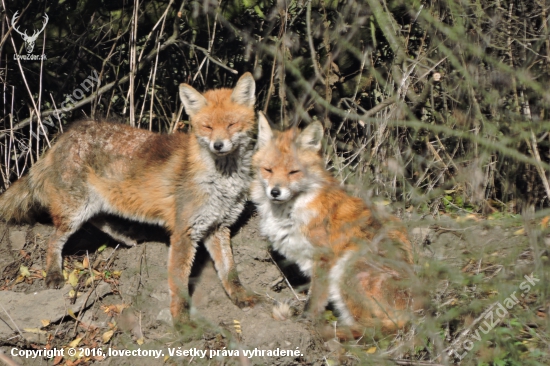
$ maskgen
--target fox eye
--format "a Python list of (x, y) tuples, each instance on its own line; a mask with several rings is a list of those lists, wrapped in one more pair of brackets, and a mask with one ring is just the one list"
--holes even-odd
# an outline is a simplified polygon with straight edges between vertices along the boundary
[(264, 168), (264, 170), (268, 173), (272, 173), (272, 169)]
[(203, 127), (209, 130), (212, 130), (212, 127), (207, 125), (204, 125)]
[(290, 175), (296, 174), (300, 172), (300, 170), (293, 170), (289, 172), (289, 176)]
[(230, 123), (228, 126), (228, 128), (230, 128), (236, 124), (236, 122), (232, 122), (234, 123)]

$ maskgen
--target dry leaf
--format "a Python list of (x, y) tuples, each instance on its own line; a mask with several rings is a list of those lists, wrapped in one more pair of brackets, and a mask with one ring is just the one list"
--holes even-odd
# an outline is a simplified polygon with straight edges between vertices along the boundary
[(82, 264), (83, 268), (88, 269), (89, 267), (89, 261), (88, 257), (85, 257), (83, 260)]
[(233, 320), (235, 330), (237, 334), (241, 334), (242, 332), (240, 322), (237, 320)]
[(476, 215), (472, 214), (468, 214), (464, 216), (460, 216), (456, 218), (456, 221), (460, 223), (463, 222), (470, 220), (479, 221), (478, 217)]
[(101, 308), (103, 309), (104, 313), (108, 313), (112, 315), (114, 315), (117, 311), (117, 310), (115, 305), (108, 305), (106, 306), (102, 306)]
[(48, 326), (50, 324), (50, 320), (44, 319), (42, 319), (41, 322), (43, 326), (44, 327)]
[(25, 328), (22, 330), (29, 333), (40, 334), (47, 334), (47, 332), (38, 328)]
[(53, 366), (55, 366), (59, 364), (60, 364), (63, 359), (63, 356), (59, 355), (57, 356), (55, 356), (54, 359)]
[(375, 347), (370, 347), (370, 348), (366, 350), (367, 355), (368, 354), (372, 354), (376, 352), (377, 348)]
[(125, 309), (129, 307), (129, 305), (127, 304), (117, 304), (116, 306), (115, 304), (116, 310), (119, 314), (120, 313)]
[(82, 339), (82, 337), (77, 337), (77, 338), (73, 340), (73, 341), (69, 343), (69, 347), (73, 348), (78, 346), (78, 345)]
[(78, 276), (78, 270), (73, 270), (69, 276), (68, 279), (69, 285), (70, 283), (72, 287), (76, 287), (78, 284), (79, 277)]
[(117, 277), (121, 277), (120, 276), (122, 272), (123, 271), (118, 270), (116, 271), (111, 272), (113, 276)]
[(28, 267), (21, 265), (20, 268), (20, 272), (23, 277), (30, 277), (30, 273)]
[(19, 275), (15, 281), (15, 284), (17, 284), (24, 281), (25, 277), (23, 275)]
[(77, 318), (73, 311), (69, 308), (68, 310), (67, 308), (67, 312), (69, 316), (76, 320)]
[(111, 339), (114, 333), (114, 330), (109, 330), (102, 335), (102, 339), (104, 343), (108, 343)]
[(137, 339), (136, 343), (141, 346), (142, 345), (144, 344), (144, 338), (142, 337), (138, 339)]
[(513, 235), (518, 236), (523, 235), (525, 234), (525, 230), (526, 229), (522, 228), (518, 230), (513, 233)]
[(74, 299), (79, 297), (83, 295), (85, 293), (78, 291), (78, 292), (73, 289), (69, 291), (68, 295), (70, 299)]

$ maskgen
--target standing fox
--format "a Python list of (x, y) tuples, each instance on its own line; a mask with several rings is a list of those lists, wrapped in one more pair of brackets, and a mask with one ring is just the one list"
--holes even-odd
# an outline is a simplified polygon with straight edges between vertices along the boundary
[(56, 288), (64, 284), (61, 251), (68, 238), (88, 221), (117, 240), (131, 244), (130, 240), (117, 232), (100, 214), (112, 214), (137, 221), (158, 224), (167, 228), (171, 234), (168, 265), (168, 279), (171, 296), (171, 311), (175, 324), (180, 325), (189, 320), (188, 281), (197, 246), (202, 241), (212, 257), (225, 290), (235, 304), (241, 307), (253, 305), (255, 297), (247, 292), (240, 283), (233, 259), (230, 244), (230, 227), (237, 219), (244, 207), (251, 180), (251, 159), (254, 148), (253, 134), (255, 129), (255, 81), (250, 73), (246, 73), (239, 80), (234, 89), (217, 89), (201, 94), (185, 83), (179, 86), (180, 98), (191, 120), (192, 132), (161, 135), (124, 125), (90, 121), (79, 122), (61, 136), (56, 144), (32, 167), (27, 175), (18, 181), (0, 197), (0, 215), (7, 220), (22, 220), (33, 207), (46, 208), (52, 216), (55, 231), (48, 241), (46, 286)]
[(295, 129), (274, 134), (264, 116), (259, 117), (259, 149), (253, 157), (253, 166), (256, 176), (252, 184), (251, 195), (258, 208), (261, 219), (261, 231), (272, 243), (273, 247), (288, 259), (296, 263), (304, 274), (311, 278), (311, 282), (306, 310), (314, 321), (318, 320), (329, 301), (333, 303), (344, 326), (336, 334), (343, 338), (360, 336), (366, 327), (379, 326), (383, 332), (393, 332), (405, 325), (408, 320), (407, 311), (411, 300), (403, 282), (412, 275), (412, 262), (411, 245), (403, 231), (395, 226), (397, 218), (381, 219), (361, 199), (348, 195), (324, 167), (324, 161), (320, 154), (323, 129), (320, 123), (314, 122), (300, 133)]

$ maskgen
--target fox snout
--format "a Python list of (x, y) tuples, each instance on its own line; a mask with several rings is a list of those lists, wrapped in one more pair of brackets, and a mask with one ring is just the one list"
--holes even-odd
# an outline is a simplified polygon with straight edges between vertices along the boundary
[(221, 139), (217, 139), (211, 142), (210, 141), (209, 147), (212, 153), (219, 155), (224, 155), (229, 153), (233, 151), (233, 143), (229, 140)]
[(266, 188), (266, 193), (267, 195), (270, 199), (271, 200), (276, 203), (283, 203), (287, 201), (293, 197), (292, 192), (289, 188), (283, 187), (282, 188), (280, 185), (276, 185), (272, 187), (268, 186)]

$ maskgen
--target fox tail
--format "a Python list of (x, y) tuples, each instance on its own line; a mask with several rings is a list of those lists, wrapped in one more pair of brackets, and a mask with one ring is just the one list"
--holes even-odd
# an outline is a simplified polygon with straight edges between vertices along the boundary
[(48, 200), (44, 190), (44, 182), (47, 176), (48, 167), (43, 158), (42, 158), (31, 168), (28, 174), (21, 178), (16, 182), (4, 193), (0, 195), (0, 217), (7, 221), (13, 220), (17, 222), (26, 221), (32, 221), (33, 215), (39, 208), (46, 207)]
[(0, 196), (0, 217), (8, 221), (12, 220), (18, 222), (31, 220), (33, 211), (38, 205), (38, 201), (31, 183), (31, 179), (28, 174), (14, 183), (7, 191)]

